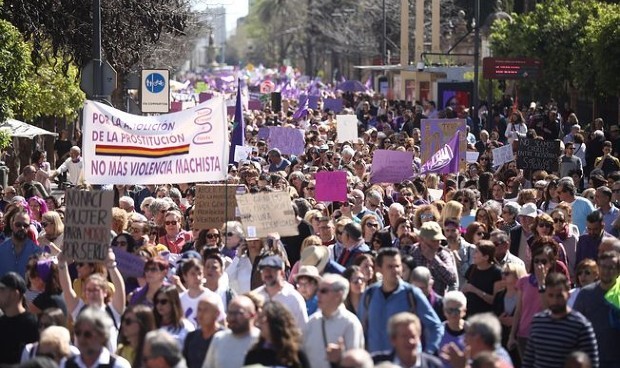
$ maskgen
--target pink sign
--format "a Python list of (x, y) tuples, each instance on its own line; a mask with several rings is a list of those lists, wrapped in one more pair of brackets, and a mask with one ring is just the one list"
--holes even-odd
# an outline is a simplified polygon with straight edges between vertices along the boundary
[(346, 172), (342, 171), (331, 172), (325, 171), (320, 171), (315, 174), (316, 184), (315, 195), (316, 201), (341, 201), (343, 202), (347, 200), (347, 176)]

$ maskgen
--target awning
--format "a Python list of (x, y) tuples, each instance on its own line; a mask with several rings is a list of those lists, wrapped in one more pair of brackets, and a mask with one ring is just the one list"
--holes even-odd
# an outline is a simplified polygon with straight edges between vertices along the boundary
[(42, 135), (48, 135), (57, 136), (57, 133), (50, 132), (44, 129), (28, 124), (24, 122), (13, 119), (8, 119), (8, 120), (0, 124), (0, 130), (4, 130), (9, 132), (12, 137), (16, 137), (33, 139), (35, 136)]

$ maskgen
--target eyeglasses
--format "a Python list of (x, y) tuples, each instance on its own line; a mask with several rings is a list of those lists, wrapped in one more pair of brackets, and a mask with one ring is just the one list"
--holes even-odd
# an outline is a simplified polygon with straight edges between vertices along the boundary
[(156, 299), (154, 302), (155, 305), (167, 305), (169, 302), (169, 300), (167, 299)]
[(15, 222), (13, 225), (17, 228), (27, 228), (31, 225), (29, 223), (21, 222)]
[(165, 225), (177, 225), (177, 221), (165, 221)]
[(420, 219), (425, 220), (434, 220), (434, 215), (432, 214), (421, 214), (420, 217)]
[(351, 283), (356, 284), (361, 284), (366, 282), (365, 278), (361, 277), (358, 277), (351, 279)]
[(144, 269), (145, 274), (146, 273), (151, 272), (160, 272), (161, 270), (157, 267), (148, 267)]
[(444, 310), (445, 313), (448, 314), (452, 315), (456, 315), (461, 313), (461, 308), (451, 308), (445, 307)]
[(317, 291), (322, 294), (326, 294), (330, 292), (331, 292), (335, 291), (329, 288), (321, 288)]
[(582, 275), (589, 276), (592, 274), (590, 270), (582, 270), (578, 272), (577, 275), (580, 276)]
[(547, 259), (539, 259), (537, 258), (533, 260), (533, 263), (536, 264), (541, 264), (545, 265), (549, 262), (548, 261)]
[(315, 190), (315, 187), (306, 187), (307, 190)]
[(565, 219), (561, 218), (553, 218), (554, 223), (564, 223), (565, 221)]
[(490, 160), (486, 157), (480, 157), (480, 161), (487, 161)]
[(209, 233), (205, 235), (207, 236), (206, 237), (209, 239), (218, 238), (220, 235), (219, 234)]
[(379, 224), (377, 223), (373, 223), (367, 222), (366, 225), (368, 227), (378, 228), (379, 226)]
[(76, 337), (81, 338), (89, 339), (93, 337), (94, 335), (92, 331), (85, 331), (77, 330), (76, 328), (75, 333), (74, 331)]
[(553, 227), (553, 224), (544, 222), (545, 223), (540, 223), (539, 222), (538, 227), (542, 227), (551, 228)]

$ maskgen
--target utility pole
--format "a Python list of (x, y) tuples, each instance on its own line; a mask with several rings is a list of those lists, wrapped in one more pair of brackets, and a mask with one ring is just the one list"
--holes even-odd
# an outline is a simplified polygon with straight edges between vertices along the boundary
[(409, 49), (408, 45), (409, 41), (409, 7), (408, 0), (401, 0), (401, 26), (400, 49), (400, 63), (402, 68), (406, 68), (409, 64)]
[(471, 117), (474, 122), (478, 122), (479, 90), (479, 76), (480, 42), (480, 0), (474, 0), (474, 17), (472, 23), (472, 27), (474, 30), (474, 82), (472, 101)]
[(382, 55), (383, 65), (387, 65), (389, 64), (389, 60), (387, 54), (387, 28), (386, 7), (386, 0), (382, 0), (382, 6), (383, 28), (382, 50)]
[(93, 0), (92, 7), (93, 5), (93, 42), (92, 46), (94, 67), (93, 70), (94, 95), (95, 99), (105, 99), (103, 91), (103, 64), (101, 48), (101, 0)]

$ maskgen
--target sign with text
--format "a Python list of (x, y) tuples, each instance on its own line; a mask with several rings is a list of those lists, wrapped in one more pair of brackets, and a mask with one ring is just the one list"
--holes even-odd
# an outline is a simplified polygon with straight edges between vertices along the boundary
[(370, 181), (372, 183), (399, 183), (404, 180), (410, 179), (413, 175), (413, 156), (412, 152), (405, 152), (390, 150), (376, 150), (375, 149), (371, 168)]
[(467, 151), (466, 154), (466, 162), (468, 163), (472, 163), (477, 162), (477, 160), (479, 156), (479, 152), (477, 151)]
[(349, 141), (354, 143), (357, 142), (358, 136), (358, 120), (356, 115), (336, 115), (337, 123), (337, 141), (342, 142)]
[(276, 232), (281, 236), (294, 236), (298, 235), (298, 229), (294, 211), (291, 205), (291, 200), (288, 192), (266, 192), (268, 193), (246, 194), (238, 194), (236, 198), (239, 209), (241, 221), (248, 236), (259, 237), (266, 237), (268, 234)]
[(98, 102), (86, 101), (84, 108), (84, 134), (83, 151), (85, 180), (92, 184), (142, 184), (216, 181), (225, 179), (229, 154), (228, 133), (224, 100), (222, 96), (216, 96), (206, 102), (196, 106), (179, 112), (156, 116), (142, 116), (132, 115)]
[(339, 201), (343, 202), (347, 200), (347, 175), (345, 171), (337, 171), (333, 172), (325, 171), (320, 171), (315, 174), (316, 183), (315, 194), (316, 201)]
[(117, 266), (119, 270), (125, 279), (129, 277), (142, 277), (144, 273), (144, 267), (145, 261), (141, 257), (128, 252), (119, 247), (112, 247), (113, 251), (115, 255)]
[(305, 139), (303, 130), (294, 128), (278, 127), (269, 127), (269, 149), (278, 148), (282, 154), (290, 154), (299, 155), (304, 153)]
[(507, 162), (514, 161), (514, 155), (512, 145), (505, 145), (500, 147), (499, 147), (492, 150), (493, 158), (493, 165), (498, 166), (502, 165)]
[(200, 229), (220, 228), (227, 221), (231, 221), (235, 220), (235, 210), (237, 205), (235, 196), (237, 192), (237, 186), (220, 184), (198, 184), (196, 187), (196, 194), (194, 206), (194, 221), (193, 228)]
[(502, 79), (506, 80), (523, 79), (536, 79), (540, 78), (542, 70), (542, 61), (538, 59), (524, 58), (507, 58), (485, 57), (483, 60), (483, 79)]
[(142, 70), (141, 75), (141, 87), (140, 91), (141, 111), (144, 113), (168, 113), (170, 105), (170, 94), (169, 71), (164, 69), (156, 69), (152, 70)]
[(77, 262), (104, 262), (108, 256), (108, 252), (111, 241), (112, 209), (114, 197), (113, 191), (83, 191), (76, 189), (66, 190), (65, 198), (66, 208), (65, 218), (64, 245), (63, 252), (68, 259), (72, 259)]
[(517, 167), (521, 169), (538, 170), (544, 170), (548, 172), (556, 171), (558, 170), (560, 153), (560, 141), (558, 140), (548, 141), (536, 139), (530, 139), (524, 138), (519, 140), (517, 156)]
[(456, 131), (461, 131), (459, 146), (459, 155), (460, 159), (459, 168), (463, 173), (466, 169), (467, 161), (467, 140), (466, 121), (463, 119), (421, 119), (421, 141), (420, 145), (421, 153), (421, 162), (424, 163), (430, 159), (434, 154), (447, 144), (454, 135)]

